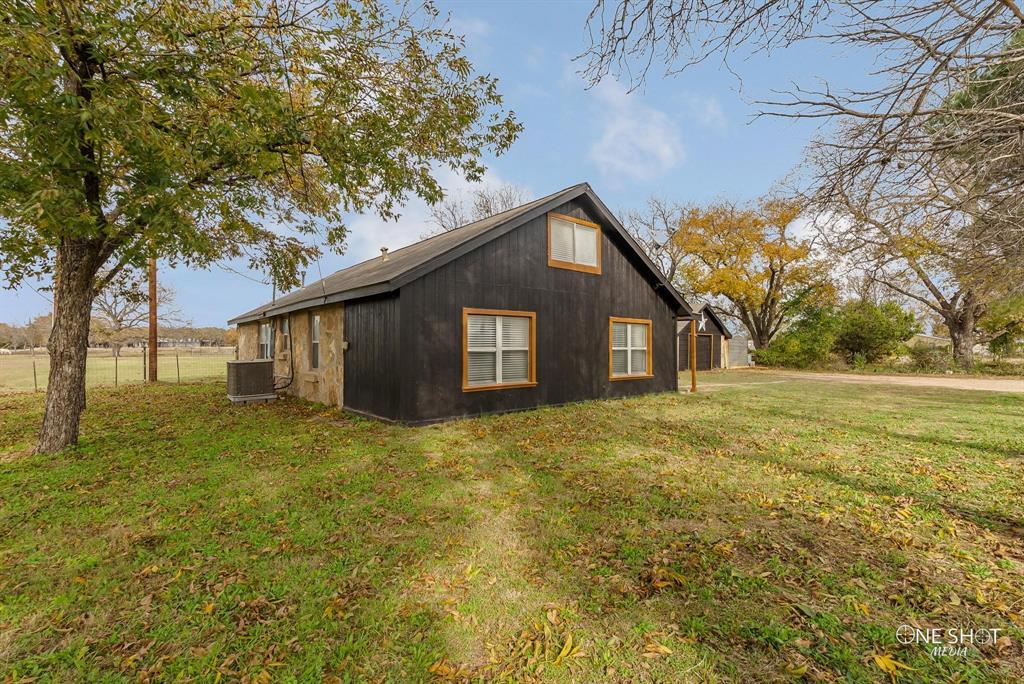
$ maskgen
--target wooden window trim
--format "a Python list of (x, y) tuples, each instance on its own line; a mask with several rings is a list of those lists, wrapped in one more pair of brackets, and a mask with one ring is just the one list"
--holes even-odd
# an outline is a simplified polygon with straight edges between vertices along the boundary
[[(547, 252), (548, 258), (547, 262), (549, 267), (599, 275), (602, 271), (602, 231), (600, 225), (596, 223), (566, 215), (550, 212), (547, 216)], [(594, 229), (597, 233), (596, 246), (597, 266), (590, 266), (552, 259), (552, 219), (559, 219)]]
[[(477, 308), (464, 307), (462, 311), (462, 392), (470, 392), (534, 387), (537, 385), (536, 376), (536, 312)], [(470, 385), (468, 378), (468, 317), (470, 315), (487, 315), (517, 317), (524, 317), (529, 319), (529, 362), (528, 381), (524, 382), (481, 385)]]
[[(612, 381), (653, 379), (653, 325), (651, 319), (645, 319), (611, 316), (609, 320), (608, 335), (608, 379)], [(622, 323), (645, 324), (647, 328), (647, 374), (638, 375), (613, 375), (613, 327), (615, 323)]]

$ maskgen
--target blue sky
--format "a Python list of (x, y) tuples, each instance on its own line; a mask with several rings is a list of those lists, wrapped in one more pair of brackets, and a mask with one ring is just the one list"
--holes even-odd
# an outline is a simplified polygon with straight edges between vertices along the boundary
[[(713, 59), (675, 76), (664, 77), (656, 64), (642, 90), (629, 94), (626, 86), (610, 78), (589, 91), (576, 71), (581, 67), (571, 59), (586, 48), (585, 19), (592, 2), (488, 1), (439, 2), (459, 32), (465, 33), (468, 53), (477, 69), (498, 77), (508, 105), (526, 127), (513, 148), (500, 158), (488, 160), (487, 183), (515, 182), (535, 197), (587, 180), (613, 211), (640, 207), (651, 194), (681, 202), (703, 202), (720, 196), (741, 200), (757, 197), (786, 175), (800, 159), (804, 147), (820, 123), (768, 117), (755, 118), (754, 100), (767, 98), (794, 82), (811, 87), (821, 80), (847, 85), (861, 81), (869, 65), (862, 58), (838, 54), (830, 46), (809, 43), (767, 56), (757, 55), (730, 63), (734, 74)], [(260, 273), (247, 273), (244, 264), (230, 264), (232, 270), (162, 269), (161, 280), (175, 288), (178, 307), (196, 325), (225, 325), (226, 319), (270, 299), (271, 291)], [(344, 255), (326, 254), (319, 265), (324, 275), (377, 254), (381, 245), (394, 249), (415, 241), (427, 230), (428, 208), (420, 201), (412, 200), (397, 223), (385, 223), (375, 216), (350, 216), (348, 249)], [(21, 323), (50, 309), (47, 298), (27, 287), (18, 291), (0, 290), (0, 321)], [(461, 178), (442, 172), (445, 187), (457, 194), (469, 187)], [(316, 266), (307, 275), (307, 282), (319, 277)]]

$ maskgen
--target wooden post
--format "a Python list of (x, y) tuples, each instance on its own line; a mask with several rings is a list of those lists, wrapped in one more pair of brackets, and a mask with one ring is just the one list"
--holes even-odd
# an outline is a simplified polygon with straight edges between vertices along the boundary
[(690, 323), (689, 344), (689, 362), (691, 373), (691, 393), (697, 393), (696, 357), (696, 343), (697, 339), (696, 332), (696, 321), (692, 319)]
[(157, 353), (158, 349), (157, 332), (157, 276), (156, 257), (151, 257), (149, 261), (149, 318), (148, 322), (149, 328), (149, 360), (148, 381), (157, 382)]
[(178, 349), (179, 348), (175, 347), (176, 373), (177, 371), (177, 382), (179, 385), (181, 381), (180, 370), (180, 365)]
[(146, 382), (148, 377), (147, 374), (147, 356), (148, 354), (147, 347), (144, 343), (142, 355), (142, 370), (143, 382)]
[(36, 364), (33, 354), (32, 365), (33, 375), (34, 391), (38, 392), (39, 391), (37, 379)]
[(115, 362), (115, 389), (118, 385), (118, 356), (116, 355), (114, 356)]

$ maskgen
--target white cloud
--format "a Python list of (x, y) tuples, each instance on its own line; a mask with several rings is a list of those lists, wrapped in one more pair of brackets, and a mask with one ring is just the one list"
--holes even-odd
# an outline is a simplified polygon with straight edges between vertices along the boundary
[(727, 119), (718, 98), (713, 95), (707, 96), (687, 95), (686, 99), (690, 113), (697, 122), (705, 127), (723, 131), (727, 128)]
[(462, 35), (466, 38), (468, 43), (487, 37), (492, 31), (492, 27), (487, 21), (477, 18), (452, 18), (450, 24), (454, 33)]
[[(430, 206), (419, 197), (413, 197), (400, 211), (401, 217), (396, 221), (385, 221), (375, 214), (360, 214), (349, 220), (348, 248), (345, 255), (355, 263), (379, 255), (381, 246), (392, 251), (418, 241), (435, 227), (430, 222)], [(495, 187), (508, 182), (494, 171), (488, 170), (480, 183), (472, 183), (449, 169), (438, 170), (438, 179), (445, 190), (445, 197), (458, 197), (467, 195), (471, 190), (482, 186)]]
[(594, 89), (599, 106), (601, 131), (598, 139), (591, 145), (589, 157), (597, 164), (600, 171), (613, 183), (621, 183), (626, 180), (645, 181), (656, 179), (681, 163), (684, 158), (684, 147), (677, 126), (666, 113), (640, 102), (639, 95), (628, 93), (618, 85), (609, 81), (601, 84)]

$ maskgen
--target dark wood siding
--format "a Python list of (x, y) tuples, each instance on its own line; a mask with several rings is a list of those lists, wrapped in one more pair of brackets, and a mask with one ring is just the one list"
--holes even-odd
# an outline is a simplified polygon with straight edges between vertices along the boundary
[[(705, 331), (697, 332), (697, 371), (723, 367), (722, 360), (723, 332), (711, 318), (706, 318)], [(678, 367), (680, 371), (689, 370), (689, 321), (684, 321), (679, 329), (678, 342)]]
[[(518, 409), (595, 398), (616, 397), (677, 389), (674, 305), (637, 269), (635, 258), (610, 230), (602, 230), (602, 274), (589, 274), (547, 266), (547, 217), (540, 217), (404, 286), (401, 291), (402, 346), (401, 365), (402, 389), (400, 419), (411, 422)], [(468, 392), (462, 392), (462, 311), (463, 307), (536, 311), (537, 387)], [(609, 381), (609, 316), (651, 319), (653, 324), (653, 378)], [(596, 222), (583, 203), (571, 202), (553, 211)]]
[(400, 297), (396, 295), (358, 300), (346, 303), (344, 311), (344, 336), (349, 346), (345, 353), (343, 389), (345, 407), (380, 417), (393, 418), (398, 416), (402, 388), (399, 380), (400, 336)]

